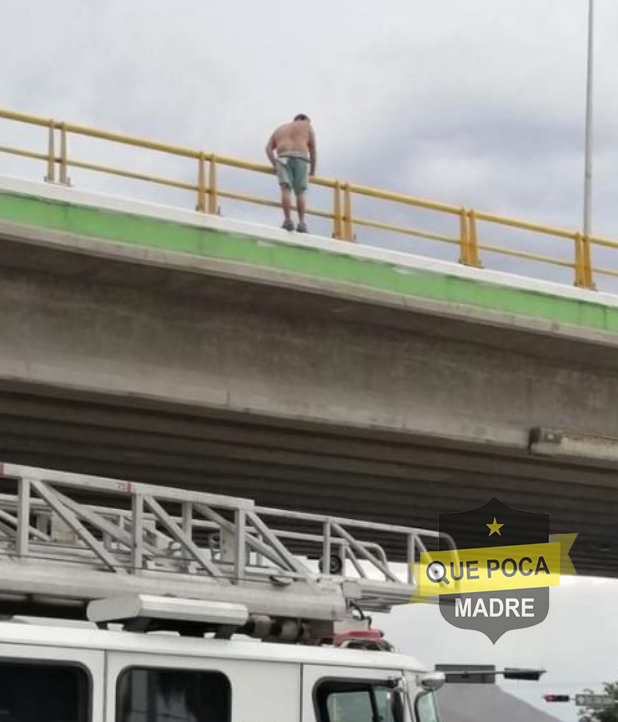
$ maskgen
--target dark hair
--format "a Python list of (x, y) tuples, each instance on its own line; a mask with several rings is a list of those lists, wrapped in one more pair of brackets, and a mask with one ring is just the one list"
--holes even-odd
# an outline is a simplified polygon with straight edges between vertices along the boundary
[(294, 117), (294, 121), (310, 121), (310, 118), (305, 114), (304, 114), (300, 113), (302, 114), (298, 114)]

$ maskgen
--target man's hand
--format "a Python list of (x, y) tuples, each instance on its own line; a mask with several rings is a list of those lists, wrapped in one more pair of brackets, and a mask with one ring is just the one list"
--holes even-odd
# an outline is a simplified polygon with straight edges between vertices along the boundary
[(275, 139), (273, 134), (269, 140), (266, 146), (265, 151), (268, 158), (275, 171), (277, 166), (277, 159), (275, 153), (276, 148), (276, 144)]
[(310, 173), (309, 173), (311, 177), (315, 176), (316, 171), (317, 159), (317, 146), (315, 134), (312, 127), (311, 129), (310, 127), (308, 146), (310, 158)]

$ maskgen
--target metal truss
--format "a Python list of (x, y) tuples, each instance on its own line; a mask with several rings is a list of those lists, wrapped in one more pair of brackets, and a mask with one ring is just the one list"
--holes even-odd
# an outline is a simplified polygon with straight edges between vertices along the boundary
[[(0, 466), (0, 515), (0, 608), (63, 609), (67, 616), (80, 616), (88, 601), (123, 594), (152, 594), (245, 604), (251, 614), (314, 620), (344, 619), (352, 605), (364, 610), (388, 611), (393, 605), (409, 603), (415, 588), (410, 565), (423, 552), (440, 544), (455, 549), (451, 538), (434, 531), (261, 507), (246, 499), (6, 464)], [(407, 568), (400, 562), (392, 563), (377, 539), (395, 540), (406, 559)]]

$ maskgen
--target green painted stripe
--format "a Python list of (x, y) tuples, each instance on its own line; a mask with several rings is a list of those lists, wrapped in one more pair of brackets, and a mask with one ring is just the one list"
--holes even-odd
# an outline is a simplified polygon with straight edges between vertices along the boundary
[(88, 208), (31, 196), (0, 192), (0, 217), (7, 221), (69, 232), (96, 238), (175, 251), (224, 260), (232, 261), (314, 277), (345, 282), (415, 297), (453, 303), (618, 333), (618, 309), (587, 301), (566, 298), (524, 289), (517, 289), (424, 270), (402, 269), (379, 261), (332, 254), (322, 250), (261, 241), (257, 238), (107, 210)]

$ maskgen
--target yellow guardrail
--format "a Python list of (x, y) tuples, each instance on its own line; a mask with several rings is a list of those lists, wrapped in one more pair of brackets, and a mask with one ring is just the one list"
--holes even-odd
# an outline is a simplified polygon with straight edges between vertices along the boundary
[[(481, 251), (489, 253), (573, 269), (575, 286), (595, 289), (595, 275), (618, 278), (618, 270), (592, 266), (592, 246), (618, 250), (618, 241), (571, 230), (549, 226), (414, 197), (403, 194), (316, 176), (311, 183), (332, 190), (332, 206), (329, 210), (309, 209), (308, 214), (332, 221), (332, 237), (349, 242), (356, 241), (355, 230), (359, 226), (459, 246), (459, 262), (471, 266), (480, 266)], [(81, 169), (188, 191), (196, 195), (196, 211), (213, 214), (220, 213), (220, 199), (227, 199), (265, 206), (278, 207), (278, 201), (221, 189), (217, 170), (223, 166), (264, 174), (274, 174), (270, 165), (249, 162), (181, 146), (168, 144), (16, 112), (0, 109), (0, 119), (43, 128), (47, 130), (47, 151), (43, 153), (7, 145), (0, 145), (0, 152), (44, 162), (47, 169), (45, 181), (69, 185), (69, 168)], [(69, 139), (71, 135), (92, 138), (193, 160), (196, 164), (195, 183), (79, 160), (69, 155)], [(353, 199), (365, 197), (429, 211), (458, 218), (458, 234), (452, 236), (424, 229), (402, 226), (379, 220), (360, 217), (353, 213)], [(572, 250), (569, 260), (481, 241), (478, 230), (481, 223), (526, 231), (572, 242)]]

